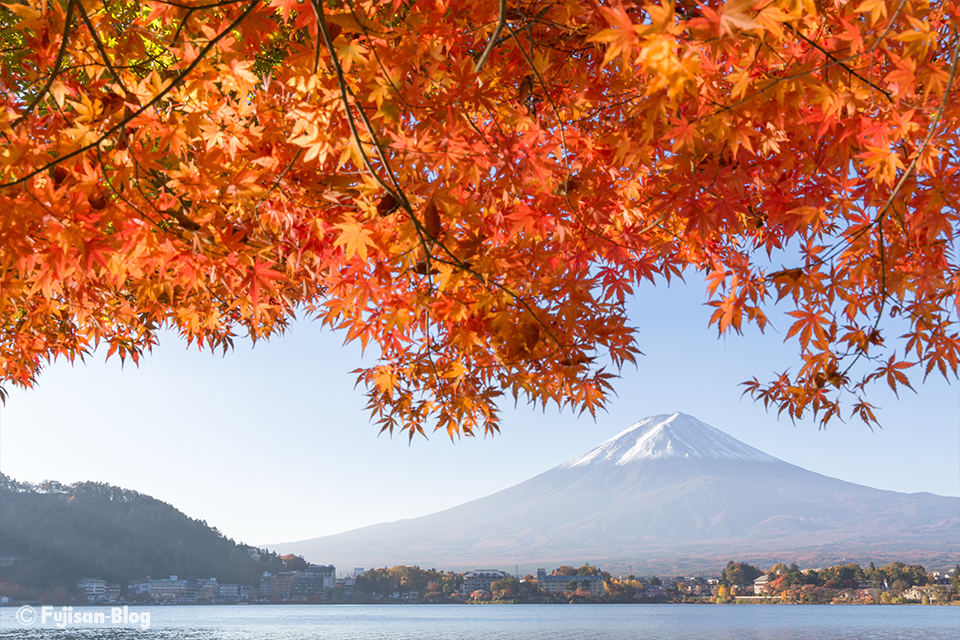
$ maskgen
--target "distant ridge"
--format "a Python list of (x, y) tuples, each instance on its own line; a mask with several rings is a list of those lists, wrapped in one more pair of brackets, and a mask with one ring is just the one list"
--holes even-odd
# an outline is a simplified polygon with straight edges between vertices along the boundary
[(960, 499), (924, 493), (907, 494), (870, 488), (807, 471), (766, 454), (691, 416), (676, 413), (647, 417), (597, 447), (531, 479), (481, 499), (423, 517), (375, 525), (325, 537), (271, 545), (280, 551), (303, 554), (308, 560), (347, 566), (414, 564), (448, 569), (590, 561), (610, 568), (633, 566), (636, 571), (713, 571), (734, 556), (759, 562), (795, 560), (817, 565), (838, 561), (909, 561), (944, 567), (960, 561)]

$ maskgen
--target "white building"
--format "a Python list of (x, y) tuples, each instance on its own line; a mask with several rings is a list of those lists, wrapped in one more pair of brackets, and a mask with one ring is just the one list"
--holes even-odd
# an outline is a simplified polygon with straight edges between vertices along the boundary
[(465, 573), (463, 577), (464, 581), (461, 590), (468, 593), (479, 590), (491, 591), (491, 583), (501, 580), (507, 576), (504, 572), (496, 570), (476, 570)]
[(306, 576), (321, 578), (323, 579), (323, 591), (336, 587), (336, 571), (334, 565), (314, 565), (310, 564), (303, 572)]
[[(585, 589), (595, 594), (600, 595), (604, 594), (604, 579), (602, 575), (547, 575), (544, 569), (538, 569), (537, 576), (538, 590), (553, 593), (569, 591), (573, 591), (579, 588)], [(572, 582), (576, 582), (576, 587), (572, 589)]]
[(172, 575), (167, 579), (150, 579), (148, 583), (149, 594), (154, 600), (165, 601), (182, 599), (186, 593), (188, 581), (179, 579), (177, 575)]
[(753, 593), (756, 595), (770, 594), (769, 577), (766, 573), (754, 579), (753, 584)]
[(89, 602), (103, 601), (106, 600), (106, 581), (96, 578), (85, 578), (78, 581), (77, 587), (85, 592)]

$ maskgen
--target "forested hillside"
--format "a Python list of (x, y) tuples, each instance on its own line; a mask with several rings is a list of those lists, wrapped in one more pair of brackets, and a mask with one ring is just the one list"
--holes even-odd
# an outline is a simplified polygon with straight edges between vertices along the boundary
[(55, 586), (75, 587), (78, 579), (97, 576), (115, 584), (146, 576), (163, 577), (175, 574), (183, 578), (216, 577), (222, 582), (257, 585), (263, 571), (275, 572), (303, 562), (302, 558), (291, 556), (285, 559), (272, 552), (237, 543), (203, 521), (190, 518), (167, 503), (137, 492), (101, 483), (86, 482), (67, 485), (56, 482), (46, 482), (36, 485), (18, 482), (0, 473), (0, 554), (15, 564), (4, 568), (2, 579), (7, 588), (16, 585), (29, 589), (44, 589)]

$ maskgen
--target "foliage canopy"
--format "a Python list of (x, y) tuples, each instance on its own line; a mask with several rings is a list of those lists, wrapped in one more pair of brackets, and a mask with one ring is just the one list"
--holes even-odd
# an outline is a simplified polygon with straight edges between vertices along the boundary
[(639, 353), (624, 307), (636, 284), (696, 271), (706, 277), (719, 333), (766, 326), (772, 304), (787, 305), (800, 365), (770, 381), (748, 380), (746, 392), (794, 418), (811, 412), (825, 424), (846, 406), (869, 423), (876, 421), (864, 393), (873, 382), (910, 386), (908, 374), (956, 376), (960, 339), (957, 332), (958, 118), (957, 66), (960, 7), (956, 0), (679, 0), (675, 2), (380, 0), (2, 0), (0, 28), (0, 379), (29, 387), (52, 357), (74, 359), (105, 343), (111, 355), (137, 360), (165, 326), (207, 349), (228, 348), (239, 333), (258, 340), (280, 331), (300, 312), (377, 351), (377, 364), (357, 371), (381, 428), (421, 432), (429, 424), (454, 436), (498, 428), (497, 401), (504, 395), (591, 412), (602, 405), (618, 369)]

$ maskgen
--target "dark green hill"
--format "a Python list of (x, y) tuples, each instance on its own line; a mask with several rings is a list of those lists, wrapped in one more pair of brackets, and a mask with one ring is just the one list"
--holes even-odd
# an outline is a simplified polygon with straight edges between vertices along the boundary
[(289, 556), (286, 560), (274, 553), (234, 542), (203, 521), (190, 518), (168, 504), (146, 495), (106, 484), (87, 482), (68, 485), (50, 481), (37, 485), (18, 482), (0, 473), (0, 553), (8, 566), (15, 555), (16, 563), (2, 569), (2, 583), (33, 590), (58, 586), (73, 588), (81, 577), (96, 577), (124, 585), (130, 580), (147, 576), (164, 577), (175, 574), (182, 578), (217, 577), (219, 582), (258, 585), (263, 571), (280, 571), (303, 563), (302, 558)]

